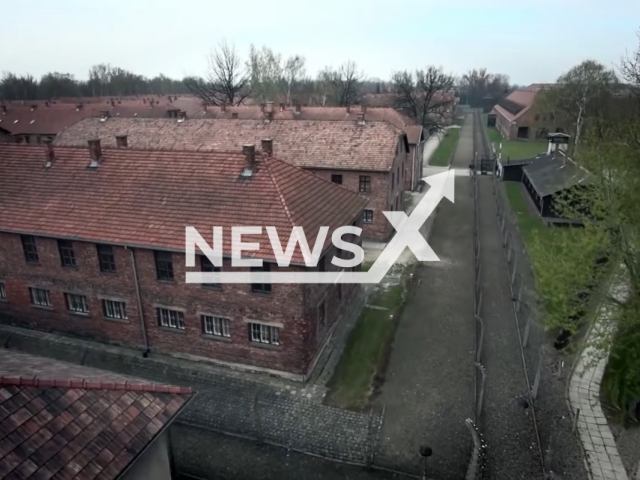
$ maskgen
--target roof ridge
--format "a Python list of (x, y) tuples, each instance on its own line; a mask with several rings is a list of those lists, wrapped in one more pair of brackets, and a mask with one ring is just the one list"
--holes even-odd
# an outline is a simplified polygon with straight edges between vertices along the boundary
[(19, 386), (45, 388), (62, 388), (92, 390), (107, 390), (124, 391), (143, 392), (162, 393), (184, 395), (190, 395), (194, 393), (193, 389), (189, 387), (184, 387), (161, 385), (146, 383), (115, 382), (89, 381), (84, 378), (80, 380), (67, 379), (39, 378), (38, 376), (28, 377), (16, 377), (0, 376), (0, 386)]
[(282, 204), (287, 218), (291, 224), (292, 229), (296, 226), (291, 213), (288, 207), (281, 188), (271, 168), (271, 164), (270, 157), (265, 156), (261, 154), (261, 158), (266, 159), (270, 159), (265, 161), (267, 166), (267, 170), (276, 190), (278, 197)]

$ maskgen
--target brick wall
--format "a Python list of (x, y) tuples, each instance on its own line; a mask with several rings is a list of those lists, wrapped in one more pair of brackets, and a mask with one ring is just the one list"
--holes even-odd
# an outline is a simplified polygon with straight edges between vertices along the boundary
[[(337, 294), (333, 285), (318, 285), (274, 284), (269, 294), (254, 293), (248, 284), (225, 284), (218, 288), (185, 283), (185, 254), (172, 253), (173, 281), (157, 280), (153, 250), (114, 247), (117, 273), (102, 273), (99, 267), (96, 244), (82, 242), (72, 242), (78, 268), (62, 268), (56, 239), (37, 237), (39, 264), (34, 266), (25, 261), (21, 240), (19, 235), (0, 233), (0, 280), (5, 282), (7, 299), (0, 302), (0, 321), (46, 331), (53, 331), (142, 348), (144, 343), (138, 308), (131, 253), (134, 253), (144, 316), (144, 326), (151, 351), (183, 355), (195, 359), (213, 359), (217, 361), (297, 374), (304, 374), (323, 344), (332, 325), (343, 311), (355, 287), (344, 284), (341, 297)], [(250, 341), (248, 320), (270, 324), (280, 328), (280, 346), (256, 344)], [(230, 338), (218, 337), (203, 334), (200, 313), (230, 318)], [(184, 314), (185, 330), (178, 330), (159, 326), (156, 309), (160, 306), (181, 310)], [(128, 319), (115, 321), (103, 317), (102, 301), (104, 297), (125, 302)], [(64, 292), (86, 295), (89, 313), (82, 315), (68, 311)], [(51, 307), (38, 307), (31, 305), (29, 286), (50, 290)], [(318, 332), (317, 309), (321, 300), (325, 302), (326, 325)], [(230, 269), (230, 261), (225, 260), (224, 269)], [(279, 271), (274, 264), (271, 271)]]
[[(398, 143), (403, 147), (399, 148), (391, 168), (388, 172), (319, 169), (309, 169), (321, 178), (331, 181), (333, 175), (342, 175), (342, 186), (352, 191), (357, 192), (370, 200), (365, 209), (373, 211), (373, 222), (369, 223), (362, 222), (363, 234), (364, 238), (384, 241), (388, 240), (394, 230), (382, 212), (391, 210), (395, 211), (403, 209), (403, 196), (408, 155), (403, 142)], [(370, 176), (371, 188), (369, 193), (359, 192), (360, 176)]]

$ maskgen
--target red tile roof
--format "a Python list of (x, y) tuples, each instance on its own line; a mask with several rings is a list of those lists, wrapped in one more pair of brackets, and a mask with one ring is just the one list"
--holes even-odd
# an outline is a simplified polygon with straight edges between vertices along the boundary
[(529, 86), (512, 92), (506, 97), (498, 102), (494, 107), (495, 111), (499, 113), (509, 121), (514, 121), (530, 110), (533, 105), (536, 96), (539, 91), (544, 88), (548, 88), (553, 86), (553, 84), (533, 84)]
[(62, 381), (0, 377), (0, 479), (36, 479), (51, 478), (87, 480), (96, 478), (107, 479), (117, 478), (190, 400), (193, 392), (174, 387), (155, 387), (155, 391), (132, 389), (133, 385), (112, 384), (96, 386), (88, 382)]
[[(207, 238), (205, 232), (211, 232), (213, 226), (225, 227), (223, 250), (229, 256), (231, 251), (229, 226), (275, 226), (281, 238), (288, 239), (293, 226), (302, 226), (309, 239), (314, 238), (320, 226), (329, 226), (331, 231), (340, 226), (349, 225), (360, 214), (367, 202), (365, 198), (285, 162), (256, 153), (257, 165), (254, 175), (248, 179), (241, 177), (246, 158), (240, 153), (121, 149), (102, 149), (103, 159), (98, 169), (88, 168), (90, 157), (87, 148), (56, 147), (54, 164), (45, 170), (45, 148), (38, 146), (0, 144), (0, 230), (115, 244), (184, 251), (185, 226), (193, 226)], [(263, 234), (246, 239), (260, 242), (261, 250), (252, 253), (258, 258), (275, 259), (267, 234), (263, 229)], [(294, 252), (291, 262), (303, 264), (303, 257), (298, 247)]]
[(84, 108), (78, 109), (73, 105), (68, 104), (64, 105), (52, 105), (47, 107), (42, 104), (39, 104), (34, 110), (29, 106), (24, 106), (6, 105), (6, 112), (0, 109), (0, 128), (5, 130), (14, 135), (54, 135), (73, 124), (85, 118), (95, 115), (95, 112), (89, 108)]
[(206, 110), (194, 114), (189, 118), (236, 119), (264, 120), (271, 111), (274, 120), (346, 121), (354, 122), (358, 120), (358, 114), (365, 113), (365, 121), (379, 122), (384, 121), (389, 123), (406, 133), (410, 144), (416, 144), (423, 140), (423, 127), (410, 118), (393, 108), (365, 108), (355, 105), (349, 108), (341, 107), (300, 106), (298, 111), (293, 107), (282, 104), (273, 103), (262, 106), (257, 105), (249, 106), (208, 106)]
[(62, 146), (85, 146), (88, 139), (99, 138), (105, 146), (115, 146), (115, 135), (127, 134), (129, 146), (136, 148), (211, 151), (238, 151), (243, 144), (259, 144), (262, 139), (269, 138), (273, 139), (274, 156), (299, 167), (327, 168), (331, 169), (388, 171), (393, 165), (399, 141), (406, 141), (406, 135), (399, 129), (386, 122), (365, 122), (364, 126), (354, 122), (290, 120), (267, 122), (260, 120), (199, 120), (191, 119), (181, 122), (171, 119), (131, 119), (111, 118), (103, 122), (94, 118), (88, 118), (70, 127), (56, 137), (55, 144)]

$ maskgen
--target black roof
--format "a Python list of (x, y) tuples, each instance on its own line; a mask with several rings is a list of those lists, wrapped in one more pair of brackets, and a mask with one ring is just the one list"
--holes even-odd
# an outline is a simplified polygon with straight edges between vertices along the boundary
[(589, 183), (589, 174), (568, 158), (562, 155), (555, 156), (551, 155), (540, 155), (531, 163), (523, 168), (523, 172), (528, 178), (531, 184), (541, 198), (572, 187), (576, 185)]

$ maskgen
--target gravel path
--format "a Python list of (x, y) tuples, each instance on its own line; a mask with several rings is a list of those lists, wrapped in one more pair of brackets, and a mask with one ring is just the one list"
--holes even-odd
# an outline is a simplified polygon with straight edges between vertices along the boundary
[(496, 221), (496, 211), (492, 191), (491, 177), (484, 176), (479, 178), (480, 184), (479, 196), (482, 285), (484, 301), (482, 312), (485, 329), (482, 362), (486, 369), (487, 377), (482, 415), (480, 422), (487, 445), (487, 466), (489, 478), (522, 479), (530, 480), (542, 478), (542, 463), (530, 408), (524, 408), (524, 403), (529, 401), (512, 302), (500, 234)]
[[(420, 282), (409, 299), (399, 323), (384, 385), (377, 401), (380, 407), (385, 406), (386, 410), (375, 463), (379, 465), (393, 465), (416, 474), (420, 473), (419, 446), (427, 443), (433, 450), (433, 456), (429, 460), (429, 478), (452, 479), (464, 478), (471, 451), (471, 437), (463, 421), (473, 417), (473, 345), (474, 335), (473, 314), (472, 203), (469, 178), (459, 176), (456, 181), (455, 205), (445, 199), (440, 204), (428, 241), (442, 261), (422, 264), (416, 269)], [(472, 119), (470, 115), (463, 129), (454, 162), (466, 169), (472, 154)]]

